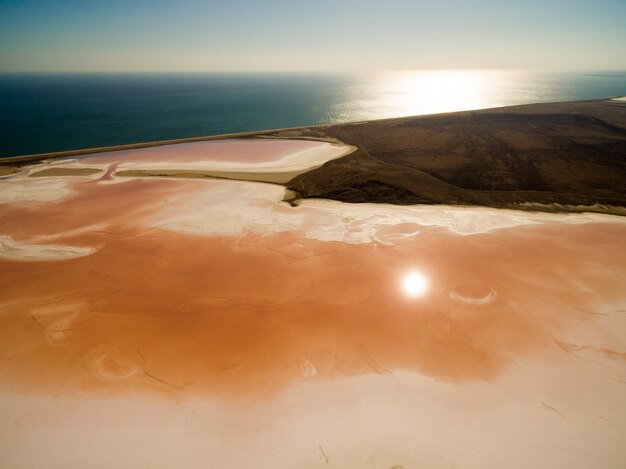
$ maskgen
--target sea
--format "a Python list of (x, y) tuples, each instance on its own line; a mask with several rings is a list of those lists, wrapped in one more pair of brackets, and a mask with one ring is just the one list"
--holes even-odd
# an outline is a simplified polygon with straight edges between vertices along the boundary
[(315, 73), (65, 73), (10, 73), (0, 74), (0, 157), (52, 152), (171, 139), (310, 125), (348, 122), (533, 103), (594, 99), (626, 95), (626, 71), (549, 72), (493, 70), (407, 70), (345, 74)]

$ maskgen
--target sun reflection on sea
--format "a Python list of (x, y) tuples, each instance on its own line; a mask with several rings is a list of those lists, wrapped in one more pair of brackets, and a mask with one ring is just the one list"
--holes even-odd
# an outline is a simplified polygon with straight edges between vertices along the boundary
[(387, 106), (396, 110), (397, 114), (415, 115), (460, 110), (484, 108), (496, 105), (490, 95), (490, 89), (493, 89), (494, 82), (501, 78), (501, 72), (485, 71), (439, 70), (431, 71), (404, 71), (391, 73), (385, 85), (386, 90), (381, 90), (381, 98)]
[[(365, 80), (358, 86), (353, 87), (347, 95), (348, 102), (334, 110), (336, 121), (375, 119), (489, 108), (511, 104), (509, 96), (503, 94), (502, 90), (511, 88), (508, 95), (517, 95), (521, 90), (516, 90), (514, 77), (522, 73), (500, 70), (408, 70), (381, 72)], [(359, 114), (353, 114), (350, 110), (360, 109)], [(366, 102), (368, 106), (357, 106)]]

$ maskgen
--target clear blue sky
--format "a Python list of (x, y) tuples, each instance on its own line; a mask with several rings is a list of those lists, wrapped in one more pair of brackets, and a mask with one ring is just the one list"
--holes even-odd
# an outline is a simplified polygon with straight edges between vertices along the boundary
[(169, 1), (97, 0), (0, 0), (0, 71), (58, 71), (321, 70), (488, 68), (626, 70), (626, 0), (434, 0), (430, 1), (412, 0), (225, 0), (220, 2), (192, 0)]

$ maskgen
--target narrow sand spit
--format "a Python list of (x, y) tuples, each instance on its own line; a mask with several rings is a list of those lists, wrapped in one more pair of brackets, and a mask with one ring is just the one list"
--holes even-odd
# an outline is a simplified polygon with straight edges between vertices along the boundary
[(39, 171), (31, 172), (28, 177), (68, 177), (75, 176), (79, 177), (99, 175), (103, 169), (94, 168), (73, 166), (74, 167), (56, 167), (46, 168)]
[(206, 467), (242, 468), (311, 467), (619, 468), (625, 460), (626, 418), (626, 221), (622, 217), (594, 214), (544, 214), (491, 209), (438, 206), (355, 205), (308, 199), (294, 208), (283, 202), (286, 190), (278, 185), (237, 181), (115, 178), (116, 159), (101, 178), (29, 178), (20, 176), (0, 181), (0, 461), (5, 466)]

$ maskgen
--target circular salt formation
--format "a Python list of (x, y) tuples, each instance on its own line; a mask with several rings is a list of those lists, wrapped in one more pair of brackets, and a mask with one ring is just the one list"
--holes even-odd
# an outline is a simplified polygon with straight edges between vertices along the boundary
[(497, 292), (488, 285), (483, 282), (469, 282), (456, 286), (448, 291), (448, 297), (456, 303), (468, 305), (487, 305), (493, 303), (497, 296)]
[(92, 371), (99, 378), (107, 380), (120, 380), (129, 378), (135, 375), (139, 371), (139, 367), (133, 360), (123, 356), (119, 350), (115, 349), (99, 350), (92, 354), (91, 360), (89, 360)]

